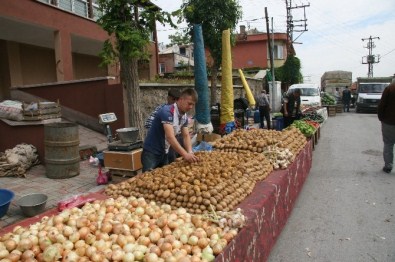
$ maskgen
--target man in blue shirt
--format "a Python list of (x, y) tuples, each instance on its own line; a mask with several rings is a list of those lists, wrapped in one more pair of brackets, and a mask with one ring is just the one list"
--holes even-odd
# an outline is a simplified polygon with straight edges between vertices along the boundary
[[(193, 154), (191, 141), (188, 129), (188, 119), (187, 112), (191, 110), (195, 105), (197, 101), (197, 94), (195, 90), (191, 88), (189, 88), (181, 92), (179, 99), (173, 105), (165, 105), (155, 116), (144, 142), (142, 155), (141, 157), (143, 168), (143, 172), (151, 170), (168, 164), (168, 154), (170, 146), (182, 157), (189, 162), (193, 163), (198, 161), (198, 158)], [(183, 139), (184, 147), (181, 146), (176, 137), (176, 136), (181, 134)]]
[[(173, 104), (177, 101), (180, 96), (180, 91), (176, 89), (170, 89), (168, 92), (167, 103), (168, 105)], [(158, 106), (157, 106), (154, 110), (146, 120), (144, 126), (147, 130), (148, 131), (152, 124), (153, 119), (154, 121), (155, 116), (160, 109), (161, 109), (167, 104), (162, 104)]]

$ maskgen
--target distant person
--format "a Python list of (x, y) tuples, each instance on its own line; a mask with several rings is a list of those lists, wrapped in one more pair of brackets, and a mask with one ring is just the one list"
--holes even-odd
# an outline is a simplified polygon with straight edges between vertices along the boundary
[(384, 146), (383, 150), (384, 166), (382, 170), (387, 173), (389, 173), (392, 171), (394, 158), (395, 130), (395, 82), (386, 87), (382, 94), (380, 102), (378, 106), (378, 117), (381, 122), (382, 138), (383, 138)]
[(292, 93), (287, 93), (287, 94), (284, 98), (284, 102), (283, 106), (282, 111), (284, 115), (284, 128), (285, 128), (292, 124), (295, 120), (299, 119), (301, 114), (300, 107), (301, 101), (300, 94), (301, 96), (301, 91), (298, 87), (291, 92)]
[[(174, 104), (166, 105), (159, 110), (155, 116), (144, 142), (141, 158), (142, 166), (143, 166), (142, 171), (145, 172), (168, 164), (169, 162), (168, 156), (169, 148), (172, 147), (174, 151), (178, 153), (182, 158), (191, 163), (197, 162), (199, 161), (198, 157), (193, 154), (191, 140), (189, 133), (187, 113), (195, 106), (198, 98), (196, 91), (192, 88), (188, 88), (181, 92), (180, 97)], [(178, 141), (176, 137), (177, 135), (181, 135), (183, 140), (183, 147)]]
[(337, 103), (338, 102), (341, 100), (340, 97), (340, 92), (338, 86), (337, 88), (336, 86), (334, 95)]
[(262, 90), (260, 95), (257, 98), (257, 102), (256, 100), (258, 111), (259, 109), (260, 127), (260, 128), (264, 128), (264, 119), (266, 119), (267, 125), (267, 129), (269, 129), (271, 128), (270, 117), (270, 113), (271, 109), (268, 97), (265, 90)]
[(348, 86), (345, 86), (345, 88), (342, 93), (343, 110), (343, 112), (346, 112), (346, 109), (348, 113), (349, 111), (351, 99), (351, 92), (348, 88)]

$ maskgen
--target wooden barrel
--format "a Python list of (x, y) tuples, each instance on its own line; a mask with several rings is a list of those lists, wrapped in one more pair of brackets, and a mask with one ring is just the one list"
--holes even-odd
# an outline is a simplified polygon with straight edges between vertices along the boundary
[(79, 141), (78, 125), (74, 123), (62, 122), (54, 123), (44, 125), (45, 158), (46, 174), (47, 177), (56, 179), (73, 177), (79, 175), (80, 171)]

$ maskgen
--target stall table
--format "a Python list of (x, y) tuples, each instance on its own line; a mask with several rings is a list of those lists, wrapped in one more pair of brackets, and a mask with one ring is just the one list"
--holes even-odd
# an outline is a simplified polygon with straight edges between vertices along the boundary
[(285, 170), (274, 171), (268, 176), (266, 180), (258, 182), (253, 191), (246, 199), (237, 206), (241, 208), (246, 216), (247, 222), (237, 235), (227, 246), (221, 254), (216, 257), (215, 262), (247, 262), (266, 261), (277, 239), (286, 223), (296, 201), (298, 195), (309, 173), (312, 163), (312, 141), (310, 140), (295, 159), (295, 161)]
[[(299, 193), (309, 173), (312, 163), (312, 145), (313, 141), (309, 140), (305, 146), (298, 155), (288, 169), (282, 170), (274, 171), (263, 181), (257, 183), (252, 193), (236, 207), (241, 207), (246, 218), (246, 225), (239, 232), (236, 236), (227, 246), (222, 253), (217, 256), (215, 260), (217, 262), (224, 261), (228, 262), (232, 261), (239, 262), (262, 262), (266, 261), (276, 241), (287, 221), (290, 215)], [(41, 220), (42, 216), (48, 216), (57, 214), (57, 209), (51, 209), (40, 215), (35, 217), (26, 219), (8, 227), (0, 229), (0, 236), (11, 231), (16, 225), (27, 226)], [(101, 193), (94, 193), (87, 196), (99, 199), (104, 199), (108, 197)]]

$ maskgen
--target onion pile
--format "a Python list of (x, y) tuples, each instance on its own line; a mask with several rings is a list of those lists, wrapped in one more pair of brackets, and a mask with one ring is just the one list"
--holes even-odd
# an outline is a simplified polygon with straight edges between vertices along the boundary
[(270, 163), (263, 154), (248, 152), (244, 154), (219, 152), (220, 151), (214, 151), (210, 152), (197, 152), (200, 162), (191, 164), (185, 161), (176, 161), (169, 165), (154, 170), (122, 182), (118, 184), (109, 185), (105, 190), (106, 194), (112, 197), (116, 197), (120, 195), (141, 197), (159, 203), (165, 203), (170, 205), (174, 208), (182, 207), (188, 210), (189, 213), (198, 214), (207, 213), (212, 210), (225, 211), (230, 211), (248, 195), (251, 193), (257, 181), (265, 179), (273, 169)]
[(120, 197), (116, 199), (111, 198), (86, 204), (81, 209), (77, 208), (66, 210), (52, 217), (44, 217), (38, 222), (25, 228), (18, 226), (0, 238), (0, 261), (48, 261), (125, 261), (169, 262), (182, 261), (212, 261), (237, 234), (237, 229), (225, 230), (200, 216), (193, 216), (181, 207), (173, 211), (167, 203), (160, 206), (153, 202), (148, 202), (142, 198), (128, 197), (130, 198)]

